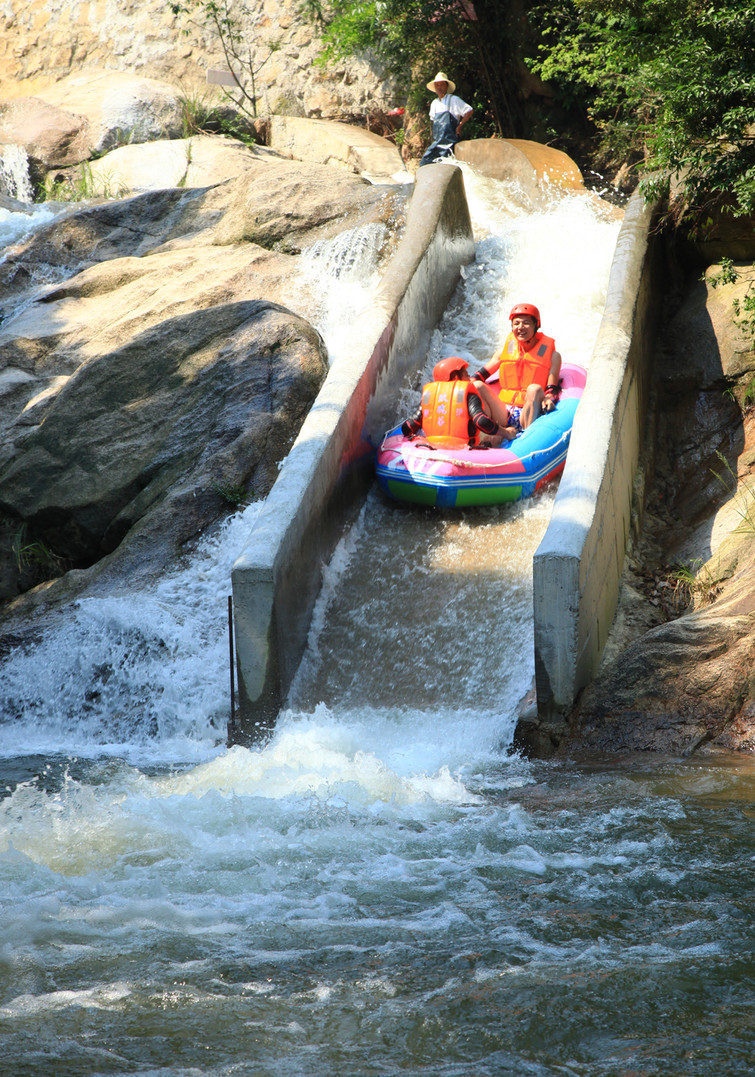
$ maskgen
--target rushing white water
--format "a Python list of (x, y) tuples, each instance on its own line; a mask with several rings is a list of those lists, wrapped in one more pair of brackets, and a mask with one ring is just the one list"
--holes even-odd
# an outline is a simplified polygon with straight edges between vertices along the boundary
[(31, 233), (52, 222), (60, 212), (59, 204), (40, 203), (29, 207), (28, 211), (20, 212), (0, 207), (0, 262), (6, 257), (7, 248), (19, 242)]
[[(351, 345), (351, 330), (355, 317), (366, 305), (377, 284), (384, 261), (383, 253), (391, 240), (390, 230), (386, 224), (376, 222), (360, 228), (346, 231), (329, 241), (319, 241), (303, 252), (298, 273), (291, 286), (292, 296), (300, 296), (303, 288), (310, 298), (305, 312), (307, 318), (320, 332), (327, 343), (329, 359), (331, 366), (347, 353)], [(301, 304), (292, 303), (299, 310)]]
[[(298, 1077), (333, 1075), (608, 1077), (663, 1073), (669, 1077), (745, 1077), (751, 1065), (753, 828), (751, 763), (612, 761), (578, 766), (533, 764), (508, 753), (518, 701), (532, 680), (530, 557), (548, 520), (552, 494), (514, 505), (445, 515), (388, 504), (373, 494), (327, 570), (308, 649), (286, 710), (269, 741), (251, 749), (222, 747), (228, 704), (226, 605), (230, 568), (258, 507), (232, 517), (180, 570), (148, 592), (80, 602), (62, 626), (2, 667), (0, 869), (0, 1077), (104, 1075)], [(463, 349), (482, 362), (503, 337), (512, 301), (534, 300), (567, 361), (588, 362), (618, 226), (600, 218), (587, 198), (563, 197), (531, 212), (518, 193), (465, 173), (479, 253), (433, 341), (428, 361)], [(349, 312), (368, 296), (334, 247), (312, 259), (327, 270), (318, 323), (338, 347), (338, 287), (349, 286)], [(417, 393), (406, 393), (396, 416), (414, 410)]]
[(34, 191), (29, 172), (29, 161), (27, 153), (22, 146), (14, 144), (6, 144), (0, 148), (0, 190), (6, 194), (20, 202), (31, 204), (34, 200)]
[[(48, 631), (40, 643), (3, 665), (0, 687), (14, 720), (0, 750), (11, 756), (26, 749), (41, 754), (62, 750), (85, 756), (108, 752), (136, 760), (194, 760), (215, 749), (222, 737), (229, 704), (225, 605), (231, 567), (258, 508), (255, 504), (206, 539), (194, 558), (147, 593), (81, 600), (59, 629)], [(556, 337), (564, 358), (587, 365), (600, 317), (607, 274), (618, 225), (598, 217), (589, 198), (556, 198), (534, 215), (516, 190), (465, 172), (477, 238), (477, 257), (434, 338), (426, 369), (441, 355), (465, 350), (482, 363), (508, 330), (507, 312), (515, 300), (529, 297), (540, 304), (546, 330)], [(548, 495), (501, 513), (477, 512), (464, 524), (407, 522), (400, 558), (384, 558), (380, 523), (371, 515), (358, 526), (370, 530), (385, 571), (444, 577), (454, 560), (480, 572), (488, 558), (511, 566), (491, 600), (514, 618), (507, 631), (517, 659), (500, 668), (496, 691), (511, 703), (504, 723), (509, 722), (532, 677), (529, 575), (531, 556), (547, 523), (551, 502)], [(316, 296), (311, 318), (321, 330), (335, 359), (346, 348), (354, 311), (368, 302), (385, 236), (384, 226), (376, 225), (359, 234), (349, 234), (314, 247), (291, 286), (292, 294)], [(429, 663), (422, 676), (429, 685), (443, 682), (435, 663), (447, 643), (434, 634), (444, 626), (439, 609), (427, 610), (412, 630), (413, 647), (385, 632), (401, 605), (402, 581), (387, 579), (362, 642), (370, 650), (382, 645), (394, 655), (394, 684), (389, 701), (402, 707), (417, 694), (418, 645)], [(465, 695), (484, 690), (491, 676), (485, 625), (476, 612), (481, 580), (466, 573), (465, 591), (458, 587), (451, 640), (466, 613), (464, 637), (475, 653), (459, 690), (446, 696), (460, 707)], [(317, 617), (337, 631), (358, 617), (356, 596), (347, 597), (338, 617), (325, 615), (330, 592), (326, 586)], [(314, 639), (304, 666), (312, 668), (323, 648), (342, 652), (337, 662), (326, 662), (326, 672), (348, 664), (349, 647)], [(318, 684), (305, 690), (306, 670), (296, 683), (309, 707), (318, 703)], [(357, 662), (350, 674), (358, 689), (371, 674)], [(358, 593), (360, 572), (375, 579), (374, 564), (356, 563)], [(433, 563), (421, 566), (436, 528)], [(338, 565), (349, 559), (340, 551), (329, 574), (338, 578)], [(396, 406), (407, 415), (417, 403), (407, 398)], [(432, 693), (426, 694), (428, 707), (437, 705)], [(348, 542), (359, 544), (358, 530)]]
[[(487, 694), (506, 703), (495, 708), (490, 744), (510, 737), (517, 704), (529, 688), (534, 671), (531, 607), (531, 562), (550, 515), (553, 493), (501, 510), (477, 510), (462, 517), (403, 512), (374, 498), (327, 574), (308, 651), (292, 693), (292, 704), (310, 706), (325, 699), (332, 708), (352, 707), (359, 699), (415, 710), (425, 708), (429, 739), (433, 739), (440, 709), (449, 709), (451, 723)], [(608, 274), (618, 229), (617, 217), (590, 197), (552, 196), (534, 211), (527, 197), (516, 186), (483, 179), (466, 168), (464, 174), (476, 238), (476, 256), (433, 338), (426, 364), (416, 383), (429, 379), (434, 362), (445, 355), (464, 354), (474, 368), (490, 357), (509, 331), (508, 312), (517, 300), (538, 303), (547, 333), (554, 336), (565, 360), (588, 366), (602, 311)], [(418, 391), (406, 390), (397, 404), (396, 418), (415, 412)], [(465, 656), (462, 678), (448, 677), (449, 664), (460, 649)], [(469, 743), (465, 720), (459, 722), (459, 742)], [(481, 738), (486, 720), (478, 714), (473, 720)], [(505, 632), (506, 647), (490, 626)]]
[[(71, 753), (86, 758), (106, 753), (149, 765), (208, 758), (224, 744), (229, 710), (229, 683), (226, 605), (232, 566), (259, 509), (254, 503), (206, 537), (192, 558), (147, 591), (80, 600), (56, 625), (0, 666), (0, 691), (7, 723), (0, 746), (0, 755)], [(375, 284), (383, 251), (388, 241), (387, 227), (377, 224), (315, 245), (301, 260), (299, 272), (290, 282), (291, 304), (305, 312), (327, 340), (332, 362), (346, 346), (351, 313), (365, 305)], [(25, 216), (8, 230), (14, 239), (21, 239), (35, 219)]]

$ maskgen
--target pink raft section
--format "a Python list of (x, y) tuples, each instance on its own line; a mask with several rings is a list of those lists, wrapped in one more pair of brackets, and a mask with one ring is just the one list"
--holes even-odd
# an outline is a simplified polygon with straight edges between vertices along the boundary
[(493, 504), (529, 496), (563, 470), (575, 411), (585, 385), (586, 371), (580, 366), (564, 363), (561, 374), (563, 387), (559, 403), (553, 412), (540, 418), (515, 440), (498, 449), (431, 449), (404, 437), (398, 428), (387, 434), (378, 452), (376, 469), (379, 484), (393, 498), (427, 505), (452, 506)]

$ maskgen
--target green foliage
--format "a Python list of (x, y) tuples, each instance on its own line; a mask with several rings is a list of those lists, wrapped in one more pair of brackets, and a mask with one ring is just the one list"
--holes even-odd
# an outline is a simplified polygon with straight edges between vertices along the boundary
[[(380, 24), (377, 12), (378, 4), (373, 0), (368, 2), (346, 3), (336, 0), (331, 6), (331, 12), (327, 15), (320, 3), (304, 5), (323, 29), (322, 35), (324, 46), (321, 59), (322, 64), (343, 57), (373, 49), (381, 53), (394, 67), (406, 61), (404, 41), (392, 41), (392, 35), (387, 35)], [(389, 47), (383, 47), (390, 41)]]
[(673, 603), (679, 610), (690, 605), (694, 610), (709, 605), (715, 601), (722, 589), (722, 583), (732, 575), (735, 566), (730, 566), (724, 570), (719, 567), (714, 569), (710, 563), (706, 563), (699, 559), (688, 562), (679, 562), (675, 571), (670, 574), (669, 580), (673, 589)]
[(184, 139), (207, 131), (209, 126), (214, 122), (217, 110), (214, 103), (208, 93), (194, 93), (183, 94), (180, 98), (182, 135)]
[(752, 377), (746, 386), (743, 395), (743, 408), (748, 409), (755, 405), (755, 377)]
[(213, 481), (211, 484), (213, 491), (227, 503), (231, 505), (236, 509), (242, 509), (247, 507), (250, 503), (254, 495), (253, 492), (248, 493), (244, 485), (225, 481)]
[(681, 186), (682, 202), (677, 214), (695, 222), (717, 205), (737, 216), (755, 212), (755, 9), (750, 0), (574, 0), (534, 5), (531, 16), (539, 22), (543, 39), (531, 62), (541, 76), (557, 85), (563, 98), (580, 101), (600, 132), (604, 157), (629, 161), (638, 168), (649, 196), (659, 192), (667, 175), (675, 176)]
[(426, 85), (440, 68), (448, 71), (465, 99), (473, 106), (480, 133), (497, 133), (512, 136), (525, 133), (515, 74), (517, 53), (523, 30), (520, 2), (502, 4), (497, 0), (478, 0), (473, 4), (458, 0), (334, 0), (327, 4), (314, 0), (304, 0), (299, 10), (316, 24), (324, 44), (319, 63), (330, 64), (345, 56), (371, 54), (378, 57), (403, 87), (410, 110), (426, 114), (430, 101)]
[(95, 179), (90, 163), (85, 160), (74, 170), (64, 173), (56, 173), (56, 179), (50, 173), (45, 179), (40, 195), (42, 201), (59, 201), (76, 202), (94, 198), (117, 199), (122, 198), (127, 192), (125, 187), (115, 179), (112, 173), (101, 171)]
[(15, 533), (12, 544), (12, 551), (16, 562), (16, 566), (19, 573), (30, 573), (41, 578), (48, 578), (52, 576), (61, 574), (65, 569), (64, 562), (41, 541), (28, 538), (26, 524), (22, 524)]
[[(751, 346), (755, 351), (755, 263), (746, 271), (736, 268), (732, 260), (728, 258), (722, 258), (720, 271), (710, 276), (710, 282), (713, 288), (747, 279), (747, 289), (743, 301), (736, 297), (732, 301), (735, 323), (743, 334), (750, 342)], [(753, 385), (752, 381), (745, 392), (745, 407), (753, 402)]]
[(716, 454), (724, 470), (720, 472), (711, 469), (712, 473), (721, 484), (727, 492), (733, 491), (735, 495), (735, 509), (742, 522), (734, 530), (734, 534), (755, 534), (755, 486), (750, 482), (745, 480), (740, 483), (731, 465), (722, 452), (717, 450)]
[[(429, 102), (426, 84), (439, 68), (447, 69), (475, 113), (475, 136), (496, 132), (508, 137), (533, 137), (520, 84), (523, 61), (552, 86), (562, 113), (547, 121), (555, 136), (567, 123), (588, 122), (599, 138), (598, 166), (628, 164), (635, 169), (649, 198), (663, 192), (673, 176), (679, 196), (672, 208), (673, 219), (701, 224), (715, 208), (739, 216), (755, 212), (755, 4), (747, 0), (506, 0), (301, 0), (298, 10), (316, 26), (324, 44), (319, 62), (328, 65), (347, 55), (377, 56), (399, 82), (411, 113), (425, 116)], [(267, 57), (255, 65), (249, 41), (261, 12), (244, 0), (170, 0), (170, 10), (216, 36), (238, 81), (233, 103), (256, 114), (255, 78), (279, 43), (269, 40)]]
[(187, 93), (180, 98), (182, 121), (182, 137), (186, 139), (199, 134), (223, 134), (253, 146), (256, 140), (250, 129), (249, 122), (240, 115), (226, 106), (218, 107), (214, 95), (206, 93)]

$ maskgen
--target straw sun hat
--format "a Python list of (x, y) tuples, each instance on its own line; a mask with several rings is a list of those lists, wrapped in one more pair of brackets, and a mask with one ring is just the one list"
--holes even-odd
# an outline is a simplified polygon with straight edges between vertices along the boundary
[(448, 85), (448, 92), (453, 93), (456, 88), (456, 84), (443, 72), (439, 70), (434, 79), (427, 83), (427, 89), (435, 93), (435, 82), (446, 82)]

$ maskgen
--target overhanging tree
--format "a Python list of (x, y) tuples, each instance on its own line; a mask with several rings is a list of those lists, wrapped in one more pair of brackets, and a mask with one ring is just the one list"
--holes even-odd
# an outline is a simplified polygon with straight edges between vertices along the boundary
[(374, 53), (405, 86), (411, 108), (426, 111), (428, 101), (426, 85), (440, 67), (447, 70), (464, 89), (465, 98), (473, 105), (480, 130), (511, 137), (525, 133), (518, 87), (518, 65), (522, 34), (527, 28), (524, 20), (525, 0), (339, 0), (304, 0), (300, 8), (318, 25), (323, 41), (322, 61), (327, 64), (347, 55)]
[(748, 0), (564, 0), (532, 7), (531, 16), (539, 25), (543, 40), (530, 60), (541, 76), (583, 103), (600, 133), (604, 159), (625, 160), (636, 167), (649, 194), (656, 193), (662, 181), (657, 176), (674, 176), (680, 195), (675, 208), (675, 218), (701, 224), (715, 207), (736, 217), (755, 212), (755, 6)]

